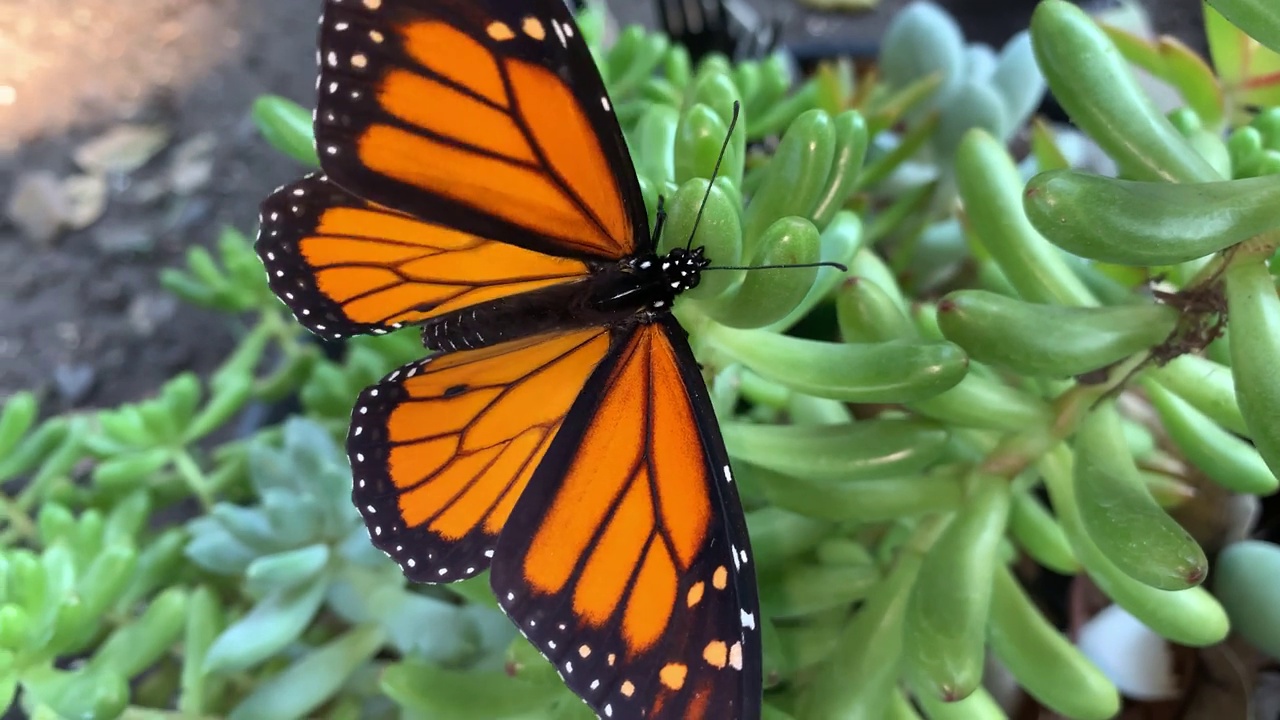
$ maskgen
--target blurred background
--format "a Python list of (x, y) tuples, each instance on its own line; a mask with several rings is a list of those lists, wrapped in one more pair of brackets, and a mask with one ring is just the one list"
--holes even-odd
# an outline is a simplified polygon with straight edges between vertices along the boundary
[[(222, 360), (233, 343), (225, 319), (181, 303), (158, 285), (159, 269), (177, 264), (191, 244), (210, 244), (224, 224), (254, 233), (258, 203), (272, 188), (300, 174), (300, 167), (265, 144), (249, 118), (250, 103), (262, 93), (275, 93), (311, 106), (314, 83), (314, 30), (321, 0), (3, 0), (0, 4), (0, 309), (0, 400), (18, 389), (37, 389), (49, 410), (108, 405), (144, 396), (180, 368), (204, 372)], [(749, 0), (759, 13), (780, 23), (782, 43), (803, 55), (843, 53), (865, 58), (875, 55), (878, 37), (903, 0), (885, 0), (863, 11), (818, 10), (791, 0)], [(939, 3), (959, 20), (968, 39), (998, 45), (1025, 25), (1035, 3), (1028, 0), (945, 0)], [(1203, 51), (1200, 6), (1196, 0), (1145, 0), (1152, 27)], [(643, 0), (614, 0), (609, 6), (619, 23), (656, 23), (653, 5)], [(1087, 8), (1105, 11), (1115, 3), (1096, 2)]]

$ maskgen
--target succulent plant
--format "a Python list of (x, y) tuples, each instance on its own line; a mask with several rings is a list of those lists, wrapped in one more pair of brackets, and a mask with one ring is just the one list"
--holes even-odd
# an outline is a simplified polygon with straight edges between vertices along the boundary
[[(1272, 495), (1280, 484), (1280, 303), (1270, 262), (1280, 245), (1280, 98), (1266, 68), (1280, 69), (1276, 9), (1252, 0), (1215, 0), (1207, 22), (1217, 75), (1185, 47), (1108, 30), (1063, 0), (1044, 0), (1028, 31), (997, 52), (967, 45), (938, 8), (919, 4), (903, 13), (886, 39), (879, 77), (834, 62), (799, 80), (781, 56), (735, 64), (713, 55), (695, 64), (663, 35), (628, 28), (607, 48), (595, 8), (582, 21), (628, 139), (651, 213), (665, 196), (668, 245), (693, 240), (721, 265), (841, 262), (850, 268), (710, 273), (677, 309), (704, 369), (747, 510), (762, 598), (767, 718), (984, 718), (1004, 715), (983, 677), (999, 666), (1036, 702), (1068, 718), (1111, 718), (1121, 706), (1117, 683), (1067, 638), (1030, 580), (1043, 570), (1089, 582), (1126, 614), (1167, 641), (1196, 648), (1219, 643), (1231, 629), (1274, 657), (1280, 589), (1265, 569), (1280, 563), (1280, 547), (1256, 540), (1229, 546), (1213, 564), (1183, 511), (1227, 494)], [(226, 230), (213, 253), (197, 249), (163, 280), (181, 298), (228, 313), (241, 336), (237, 349), (207, 381), (179, 374), (148, 399), (109, 410), (42, 419), (31, 394), (10, 397), (0, 414), (0, 692), (34, 717), (151, 717), (170, 710), (193, 718), (590, 717), (549, 666), (497, 611), (484, 577), (448, 586), (407, 586), (397, 567), (372, 549), (349, 498), (351, 475), (338, 445), (359, 389), (422, 352), (414, 331), (352, 341), (339, 353), (312, 343), (271, 295), (244, 234)], [(308, 110), (271, 96), (253, 107), (267, 140), (300, 162), (315, 164)], [(1025, 121), (1046, 86), (1116, 167), (1116, 178), (1071, 168), (1073, 131)], [(1187, 105), (1164, 115), (1134, 83), (1130, 62), (1170, 82)], [(707, 193), (736, 100), (742, 122)], [(1012, 137), (1028, 137), (1031, 153), (1018, 159), (1007, 149)]]

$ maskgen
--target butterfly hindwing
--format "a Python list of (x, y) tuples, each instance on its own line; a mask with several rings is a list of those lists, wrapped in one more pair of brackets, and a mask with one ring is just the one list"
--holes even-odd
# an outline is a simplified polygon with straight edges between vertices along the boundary
[(465, 233), (451, 227), (431, 223), (359, 199), (321, 175), (312, 175), (279, 188), (263, 204), (256, 248), (266, 268), (271, 287), (304, 326), (327, 339), (382, 332), (473, 305), (584, 277), (590, 272), (582, 261), (557, 257)]
[(507, 0), (329, 0), (319, 36), (321, 74), (315, 128), (322, 167), (335, 182), (374, 202), (467, 232), (551, 254), (590, 259), (619, 259), (635, 253), (648, 239), (646, 214), (626, 145), (589, 52), (562, 0), (536, 0), (516, 4)]
[(354, 478), (353, 500), (366, 520), (373, 543), (397, 561), (410, 579), (421, 582), (448, 582), (467, 578), (488, 567), (500, 531), (585, 382), (609, 350), (609, 334), (601, 327), (547, 336), (539, 336), (479, 349), (439, 355), (405, 366), (361, 393), (356, 403), (347, 442)]
[(629, 153), (593, 59), (563, 0), (326, 0), (319, 41), (320, 74), (314, 128), (322, 172), (276, 191), (264, 204), (258, 247), (275, 291), (308, 329), (330, 338), (425, 323), (424, 342), (438, 353), (397, 370), (358, 396), (347, 441), (355, 483), (353, 494), (374, 543), (399, 563), (409, 580), (438, 583), (465, 579), (488, 568), (499, 603), (524, 634), (553, 662), (569, 687), (604, 718), (663, 720), (758, 720), (762, 708), (759, 611), (750, 545), (728, 460), (700, 371), (669, 303), (696, 281), (698, 265), (651, 278), (669, 259), (654, 257), (647, 216)]
[(509, 518), (492, 565), (491, 583), (501, 606), (531, 642), (555, 665), (567, 684), (603, 717), (693, 720), (760, 716), (759, 614), (749, 542), (727, 458), (699, 371), (679, 325), (669, 316), (659, 322), (638, 325), (619, 341), (587, 384)]

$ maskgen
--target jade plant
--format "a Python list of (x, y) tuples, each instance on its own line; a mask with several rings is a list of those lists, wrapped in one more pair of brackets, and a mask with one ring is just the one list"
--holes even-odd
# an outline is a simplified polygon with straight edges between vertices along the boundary
[[(1063, 0), (1044, 0), (1027, 31), (999, 52), (965, 44), (953, 22), (932, 5), (909, 7), (887, 34), (878, 73), (859, 75), (839, 61), (796, 79), (780, 56), (735, 64), (713, 55), (696, 64), (665, 36), (631, 27), (606, 48), (597, 8), (580, 19), (614, 101), (652, 213), (665, 198), (668, 244), (693, 237), (719, 265), (837, 262), (850, 268), (710, 273), (675, 309), (703, 365), (748, 515), (763, 610), (766, 718), (998, 718), (1006, 715), (982, 681), (994, 658), (1040, 705), (1071, 719), (1110, 718), (1120, 711), (1119, 689), (1051, 620), (1029, 578), (1042, 571), (1083, 579), (1168, 642), (1199, 648), (1221, 642), (1232, 628), (1263, 652), (1279, 657), (1280, 547), (1256, 540), (1228, 547), (1216, 565), (1176, 517), (1201, 500), (1198, 482), (1252, 497), (1280, 488), (1280, 304), (1269, 262), (1280, 246), (1280, 13), (1263, 2), (1216, 0), (1208, 21), (1214, 68), (1172, 41), (1148, 42), (1100, 25)], [(322, 349), (271, 295), (247, 236), (228, 228), (212, 252), (196, 247), (162, 281), (184, 300), (225, 312), (241, 335), (236, 349), (210, 378), (179, 374), (147, 399), (115, 408), (43, 418), (31, 392), (9, 397), (0, 416), (0, 698), (36, 718), (571, 718), (591, 715), (498, 611), (484, 577), (444, 586), (406, 584), (396, 565), (372, 548), (349, 497), (351, 473), (339, 445), (360, 389), (423, 352), (413, 330)], [(253, 113), (268, 142), (303, 164), (316, 165), (308, 111), (278, 97), (262, 98)], [(1115, 162), (1115, 178), (1072, 168), (1067, 135), (1082, 131)], [(1161, 115), (1134, 83), (1134, 63), (1177, 88), (1186, 106)], [(1047, 83), (1078, 129), (1026, 122)], [(742, 114), (715, 181), (707, 188), (736, 101)], [(1008, 141), (1027, 135), (1031, 153), (1015, 159)]]

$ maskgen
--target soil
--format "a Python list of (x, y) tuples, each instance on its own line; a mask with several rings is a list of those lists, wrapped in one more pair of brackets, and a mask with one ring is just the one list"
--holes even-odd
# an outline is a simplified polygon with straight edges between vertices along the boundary
[[(223, 359), (234, 343), (234, 322), (175, 300), (158, 285), (159, 270), (180, 264), (188, 247), (211, 244), (223, 225), (254, 232), (258, 203), (274, 187), (301, 173), (301, 167), (268, 147), (257, 134), (247, 111), (260, 93), (277, 93), (309, 106), (314, 86), (314, 29), (319, 0), (4, 0), (0, 14), (0, 211), (20, 181), (42, 172), (49, 183), (80, 173), (73, 158), (78, 148), (122, 123), (160, 126), (171, 136), (163, 149), (138, 169), (106, 174), (106, 210), (91, 226), (36, 240), (0, 212), (0, 400), (20, 389), (36, 389), (44, 399), (45, 411), (110, 405), (143, 397), (180, 369), (208, 372)], [(785, 0), (752, 0), (753, 5), (783, 16), (787, 42), (838, 39), (868, 53), (900, 0), (885, 1), (875, 12), (846, 16), (805, 11)], [(969, 37), (997, 43), (1024, 23), (1031, 3), (1004, 2), (998, 15), (980, 0), (942, 2), (960, 18)], [(1154, 13), (1157, 26), (1201, 47), (1198, 2), (1168, 0)], [(614, 0), (613, 9), (622, 21), (653, 21), (649, 2)], [(180, 192), (169, 188), (176, 168), (189, 174)]]

